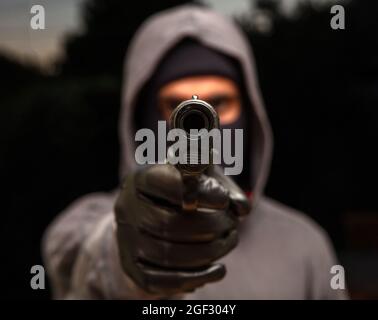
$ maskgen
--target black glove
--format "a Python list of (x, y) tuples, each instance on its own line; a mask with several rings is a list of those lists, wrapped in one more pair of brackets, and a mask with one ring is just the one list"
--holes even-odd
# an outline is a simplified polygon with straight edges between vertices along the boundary
[(182, 211), (182, 201), (183, 187), (182, 178), (179, 172), (174, 166), (167, 164), (160, 164), (147, 167), (128, 176), (125, 181), (116, 203), (117, 240), (123, 269), (137, 284), (147, 292), (156, 293), (168, 296), (179, 293), (189, 292), (209, 282), (217, 281), (223, 278), (225, 274), (225, 266), (211, 263), (227, 254), (237, 245), (238, 239), (236, 227), (240, 216), (246, 215), (250, 210), (249, 203), (244, 194), (231, 179), (223, 175), (217, 168), (213, 167), (200, 177), (197, 191), (198, 209), (193, 212)]

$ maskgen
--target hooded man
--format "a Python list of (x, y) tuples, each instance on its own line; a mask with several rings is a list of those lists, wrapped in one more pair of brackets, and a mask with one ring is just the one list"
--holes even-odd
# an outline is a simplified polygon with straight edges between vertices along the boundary
[[(148, 19), (137, 32), (127, 54), (120, 125), (121, 157), (121, 177), (126, 177), (121, 190), (110, 194), (97, 193), (88, 195), (78, 200), (57, 218), (47, 230), (43, 240), (43, 253), (55, 298), (92, 299), (167, 299), (172, 298), (195, 299), (341, 299), (346, 297), (345, 291), (331, 289), (331, 269), (337, 262), (330, 242), (325, 232), (305, 215), (263, 196), (263, 189), (267, 178), (272, 149), (272, 135), (259, 90), (252, 53), (244, 36), (232, 21), (208, 9), (187, 5), (157, 14)], [(179, 171), (167, 163), (138, 167), (134, 158), (136, 146), (135, 133), (139, 128), (149, 128), (156, 132), (158, 120), (168, 120), (172, 110), (181, 101), (189, 98), (195, 93), (214, 106), (219, 115), (221, 128), (244, 129), (244, 168), (242, 174), (234, 177), (226, 176), (216, 167), (201, 175), (197, 193), (198, 209), (190, 214), (181, 210), (183, 183)]]

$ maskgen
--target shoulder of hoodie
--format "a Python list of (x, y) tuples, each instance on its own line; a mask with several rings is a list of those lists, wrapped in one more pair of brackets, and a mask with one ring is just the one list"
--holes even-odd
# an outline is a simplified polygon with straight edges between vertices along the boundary
[(96, 192), (83, 195), (76, 199), (71, 203), (61, 212), (56, 216), (53, 222), (48, 229), (54, 229), (57, 227), (62, 228), (63, 225), (72, 225), (72, 223), (77, 224), (79, 223), (79, 221), (91, 223), (105, 215), (107, 215), (112, 213), (116, 197), (118, 193), (118, 190), (114, 190), (110, 192)]
[(114, 190), (109, 192), (95, 192), (84, 195), (78, 198), (69, 205), (65, 211), (81, 210), (85, 209), (97, 212), (107, 212), (112, 210), (116, 197), (118, 193), (118, 190)]
[(295, 246), (294, 250), (298, 250), (302, 247), (304, 250), (308, 250), (314, 255), (327, 253), (333, 256), (333, 250), (332, 243), (326, 231), (316, 222), (306, 214), (300, 211), (290, 207), (273, 199), (263, 196), (256, 207), (256, 218), (254, 222), (262, 228), (267, 230), (271, 234), (273, 233), (283, 241), (290, 241), (290, 243), (294, 243), (301, 244)]

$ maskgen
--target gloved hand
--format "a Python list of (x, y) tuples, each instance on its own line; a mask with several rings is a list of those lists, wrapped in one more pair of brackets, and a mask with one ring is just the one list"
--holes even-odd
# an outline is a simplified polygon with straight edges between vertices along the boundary
[(117, 241), (123, 270), (142, 288), (148, 292), (167, 296), (192, 291), (206, 283), (221, 280), (225, 275), (225, 266), (211, 263), (227, 254), (237, 245), (238, 239), (236, 227), (240, 216), (246, 215), (250, 210), (249, 203), (244, 194), (229, 177), (225, 176), (214, 167), (200, 177), (198, 187), (198, 210), (189, 213), (181, 209), (183, 189), (181, 173), (171, 164), (159, 164), (147, 167), (128, 176), (123, 185), (117, 200), (115, 209), (117, 230)]

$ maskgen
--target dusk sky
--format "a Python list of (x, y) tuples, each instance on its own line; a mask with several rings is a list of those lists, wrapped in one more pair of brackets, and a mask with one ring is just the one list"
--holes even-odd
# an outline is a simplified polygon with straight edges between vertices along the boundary
[[(16, 53), (18, 57), (32, 59), (42, 64), (46, 64), (59, 53), (61, 40), (65, 33), (79, 29), (80, 23), (79, 10), (83, 0), (40, 0), (36, 1), (30, 0), (0, 0), (0, 50), (12, 54)], [(32, 16), (29, 9), (36, 4), (42, 5), (45, 9), (46, 25), (46, 30), (32, 30), (30, 27), (30, 20)]]
[[(0, 0), (0, 50), (11, 55), (15, 54), (21, 59), (31, 59), (43, 65), (47, 65), (60, 53), (62, 40), (66, 34), (80, 29), (80, 8), (84, 0)], [(206, 2), (221, 12), (232, 15), (244, 12), (250, 8), (250, 0), (206, 0)], [(29, 9), (36, 4), (43, 5), (45, 9), (46, 19), (46, 30), (32, 30), (30, 27), (30, 20), (32, 16)], [(282, 0), (286, 10), (290, 10), (298, 0)], [(324, 0), (317, 0), (317, 2), (324, 2)]]

